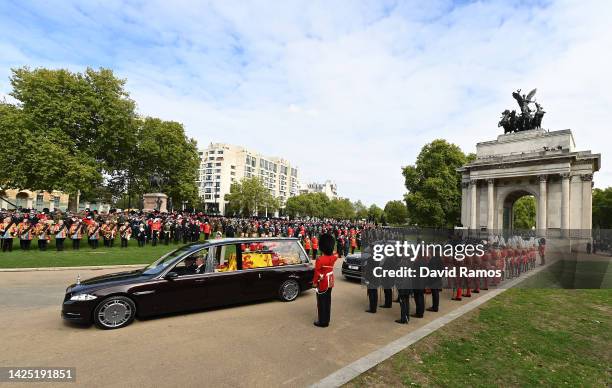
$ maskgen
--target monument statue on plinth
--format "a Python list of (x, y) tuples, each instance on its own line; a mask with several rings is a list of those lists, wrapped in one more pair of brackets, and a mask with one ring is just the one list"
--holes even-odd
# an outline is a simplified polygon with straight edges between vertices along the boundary
[[(520, 132), (540, 128), (541, 126), (542, 119), (545, 113), (541, 105), (536, 102), (533, 98), (537, 90), (538, 89), (533, 89), (529, 94), (525, 95), (520, 93), (522, 89), (518, 89), (517, 91), (512, 93), (513, 98), (517, 101), (521, 112), (518, 116), (515, 110), (511, 111), (507, 109), (502, 112), (502, 117), (498, 124), (498, 127), (504, 127), (504, 133)], [(529, 104), (535, 104), (535, 109), (530, 108)]]
[(168, 198), (166, 194), (162, 193), (162, 189), (168, 180), (156, 172), (149, 179), (149, 186), (151, 190), (156, 192), (147, 193), (143, 194), (143, 210), (148, 211), (168, 212), (167, 206)]

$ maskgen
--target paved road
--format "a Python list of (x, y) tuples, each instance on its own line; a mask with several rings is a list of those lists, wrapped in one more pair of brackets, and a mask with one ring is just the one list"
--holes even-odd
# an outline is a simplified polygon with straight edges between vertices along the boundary
[[(123, 329), (106, 331), (91, 327), (84, 328), (66, 323), (60, 318), (60, 307), (65, 287), (76, 279), (77, 271), (0, 273), (0, 366), (38, 366), (77, 367), (77, 386), (215, 386), (302, 386), (315, 382), (347, 364), (392, 341), (466, 302), (451, 302), (447, 291), (443, 293), (441, 313), (428, 313), (425, 319), (412, 319), (409, 325), (399, 325), (393, 322), (399, 316), (399, 307), (396, 303), (392, 309), (381, 309), (376, 315), (363, 313), (366, 306), (365, 290), (359, 283), (338, 279), (332, 295), (332, 324), (325, 330), (311, 325), (316, 316), (314, 291), (306, 292), (291, 304), (274, 301), (138, 321)], [(118, 270), (79, 271), (83, 279)], [(339, 276), (339, 260), (336, 270)]]

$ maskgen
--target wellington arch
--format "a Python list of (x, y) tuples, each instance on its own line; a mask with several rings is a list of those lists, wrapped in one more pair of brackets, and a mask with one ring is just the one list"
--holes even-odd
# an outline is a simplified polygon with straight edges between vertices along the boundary
[(536, 231), (539, 236), (548, 237), (573, 237), (583, 241), (590, 239), (592, 224), (592, 194), (593, 174), (600, 169), (601, 155), (576, 149), (574, 138), (571, 130), (549, 131), (539, 128), (499, 135), (496, 140), (477, 143), (476, 160), (458, 169), (462, 176), (462, 195), (461, 222), (464, 228), (491, 233), (512, 232), (512, 203), (524, 195), (533, 195), (536, 200)]

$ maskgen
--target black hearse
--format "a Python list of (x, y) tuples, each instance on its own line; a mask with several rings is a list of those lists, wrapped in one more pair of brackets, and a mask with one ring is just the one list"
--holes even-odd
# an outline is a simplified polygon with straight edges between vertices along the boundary
[(137, 317), (144, 317), (168, 313), (187, 311), (277, 297), (283, 301), (294, 301), (300, 292), (311, 288), (314, 268), (298, 240), (294, 238), (233, 238), (213, 240), (184, 246), (165, 255), (145, 268), (101, 276), (78, 282), (67, 288), (62, 309), (62, 318), (79, 323), (94, 323), (102, 329), (115, 329), (128, 325)]

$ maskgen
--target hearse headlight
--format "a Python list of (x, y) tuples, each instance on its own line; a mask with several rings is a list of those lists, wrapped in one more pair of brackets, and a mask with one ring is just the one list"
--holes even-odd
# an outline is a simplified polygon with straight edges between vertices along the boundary
[(88, 301), (93, 300), (97, 298), (97, 296), (89, 294), (76, 294), (78, 295), (73, 295), (70, 299), (70, 300), (75, 301)]

